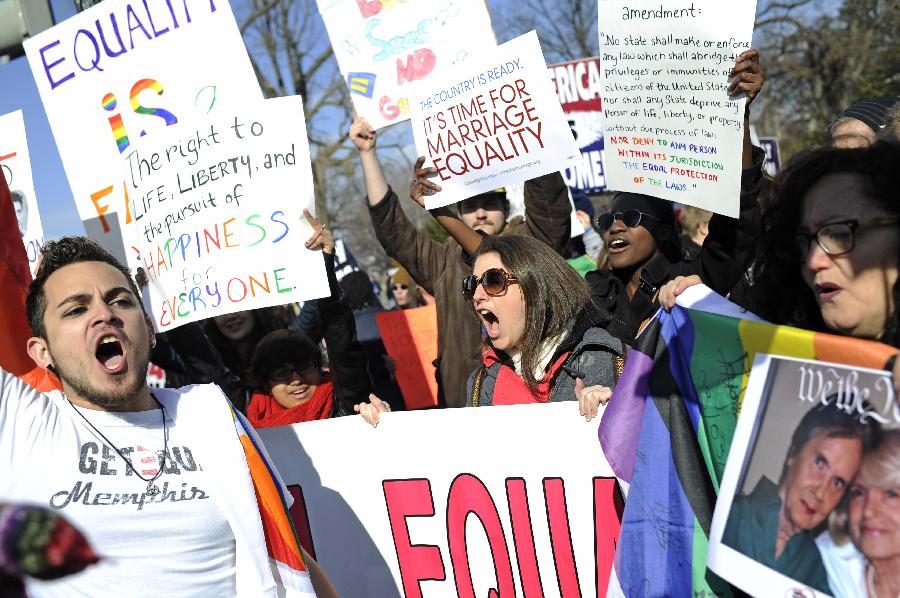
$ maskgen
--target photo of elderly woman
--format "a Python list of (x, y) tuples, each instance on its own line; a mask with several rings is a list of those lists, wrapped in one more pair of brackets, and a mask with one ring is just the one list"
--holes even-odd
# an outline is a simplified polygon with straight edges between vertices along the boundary
[(829, 585), (835, 598), (893, 598), (900, 595), (900, 430), (895, 429), (884, 432), (876, 448), (865, 455), (858, 473), (844, 498), (829, 519), (829, 529), (816, 539), (827, 572)]
[(900, 580), (900, 431), (885, 432), (900, 425), (888, 372), (821, 362), (763, 355), (754, 362), (719, 493), (711, 532), (708, 564), (718, 575), (755, 596), (833, 596), (837, 598), (897, 598)]
[(850, 415), (834, 406), (817, 404), (804, 415), (794, 432), (778, 484), (763, 476), (752, 492), (735, 498), (722, 541), (736, 550), (781, 573), (820, 591), (832, 594), (825, 567), (815, 542), (816, 534), (844, 496), (859, 469), (864, 451), (872, 444), (873, 426), (860, 423), (858, 416)]

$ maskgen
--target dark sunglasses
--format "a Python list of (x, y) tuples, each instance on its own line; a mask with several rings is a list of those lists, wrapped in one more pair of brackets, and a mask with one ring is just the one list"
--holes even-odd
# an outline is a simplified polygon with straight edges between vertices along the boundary
[(316, 368), (314, 364), (310, 364), (297, 365), (283, 365), (273, 370), (268, 376), (271, 381), (278, 382), (283, 382), (290, 381), (296, 372), (298, 377), (302, 379), (315, 372)]
[(480, 283), (489, 296), (500, 296), (505, 293), (509, 285), (519, 283), (517, 277), (500, 268), (490, 268), (484, 272), (480, 279), (473, 275), (468, 275), (463, 280), (463, 295), (467, 301), (471, 301), (478, 286)]
[(396, 284), (392, 286), (393, 290), (406, 290), (408, 289), (408, 285), (402, 284)]
[(616, 219), (621, 220), (626, 227), (633, 228), (639, 226), (643, 218), (647, 218), (658, 221), (658, 219), (637, 209), (628, 209), (621, 212), (607, 212), (597, 217), (596, 223), (601, 234), (610, 229), (611, 229)]

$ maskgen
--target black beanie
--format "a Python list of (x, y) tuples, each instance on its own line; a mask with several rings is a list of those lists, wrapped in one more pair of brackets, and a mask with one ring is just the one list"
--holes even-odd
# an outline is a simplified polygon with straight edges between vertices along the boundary
[(878, 133), (886, 124), (886, 117), (891, 108), (898, 103), (898, 96), (888, 96), (860, 101), (853, 104), (838, 114), (837, 120), (844, 118), (853, 118), (859, 120), (871, 128), (874, 132)]

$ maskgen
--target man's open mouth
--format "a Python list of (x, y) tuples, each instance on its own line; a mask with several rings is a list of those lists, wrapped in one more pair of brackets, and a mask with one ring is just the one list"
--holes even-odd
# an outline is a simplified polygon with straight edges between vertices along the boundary
[(95, 356), (105, 370), (110, 373), (120, 373), (125, 369), (126, 361), (122, 344), (118, 338), (112, 335), (105, 335), (100, 338), (95, 352)]

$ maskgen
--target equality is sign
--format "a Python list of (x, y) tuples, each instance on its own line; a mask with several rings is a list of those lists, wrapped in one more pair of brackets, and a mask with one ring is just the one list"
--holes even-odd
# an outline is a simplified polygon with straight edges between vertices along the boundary
[(755, 12), (755, 0), (721, 2), (714, 0), (675, 0), (645, 8), (620, 0), (599, 0), (599, 29), (606, 152), (604, 161), (607, 186), (612, 189), (642, 193), (701, 208), (732, 217), (738, 217), (745, 98), (731, 100), (728, 94), (729, 74), (739, 53), (750, 48)]
[(563, 111), (581, 152), (581, 159), (577, 164), (565, 169), (563, 175), (568, 186), (581, 189), (587, 192), (601, 192), (605, 187), (603, 164), (604, 139), (603, 134), (603, 116), (601, 98), (600, 61), (598, 57), (593, 57), (548, 66)]
[(257, 102), (240, 110), (225, 111), (173, 127), (130, 145), (120, 164), (130, 202), (131, 221), (127, 230), (129, 264), (143, 267), (149, 276), (149, 311), (158, 330), (167, 330), (186, 323), (236, 311), (272, 306), (325, 296), (329, 292), (322, 255), (303, 246), (313, 231), (302, 215), (304, 207), (314, 212), (314, 194), (302, 100), (298, 95)]
[[(302, 542), (329, 575), (341, 596), (399, 597), (520, 596), (605, 596), (620, 522), (621, 494), (597, 441), (597, 420), (585, 422), (575, 401), (561, 403), (382, 414), (377, 429), (354, 416), (259, 430), (268, 452), (296, 500), (292, 512)], [(448, 445), (461, 450), (446, 451)]]
[(431, 210), (511, 183), (529, 179), (565, 168), (577, 162), (580, 154), (547, 73), (547, 69), (536, 33), (532, 31), (498, 47), (493, 52), (467, 63), (436, 85), (419, 87), (419, 94), (411, 105), (413, 130), (417, 151), (438, 171), (433, 180), (442, 186), (442, 191), (426, 198), (426, 207)]
[(395, 375), (408, 409), (435, 407), (438, 403), (438, 393), (434, 362), (437, 358), (437, 324), (436, 309), (434, 305), (411, 309), (379, 312), (375, 316), (381, 337), (389, 356), (395, 361)]
[(29, 262), (29, 266), (33, 274), (36, 270), (40, 253), (44, 240), (43, 231), (34, 187), (23, 114), (21, 109), (4, 115), (0, 115), (0, 167), (10, 189), (19, 229)]
[(24, 48), (46, 112), (78, 210), (87, 233), (122, 260), (126, 259), (122, 238), (123, 229), (131, 220), (124, 181), (117, 177), (121, 157), (137, 139), (153, 135), (170, 125), (229, 106), (262, 99), (261, 91), (227, 0), (106, 0), (25, 41)]
[(454, 0), (439, 2), (427, 0), (316, 0), (326, 27), (342, 74), (345, 79), (356, 112), (377, 129), (409, 119), (410, 90), (420, 82), (439, 81), (449, 68), (496, 47), (496, 42), (485, 0)]

